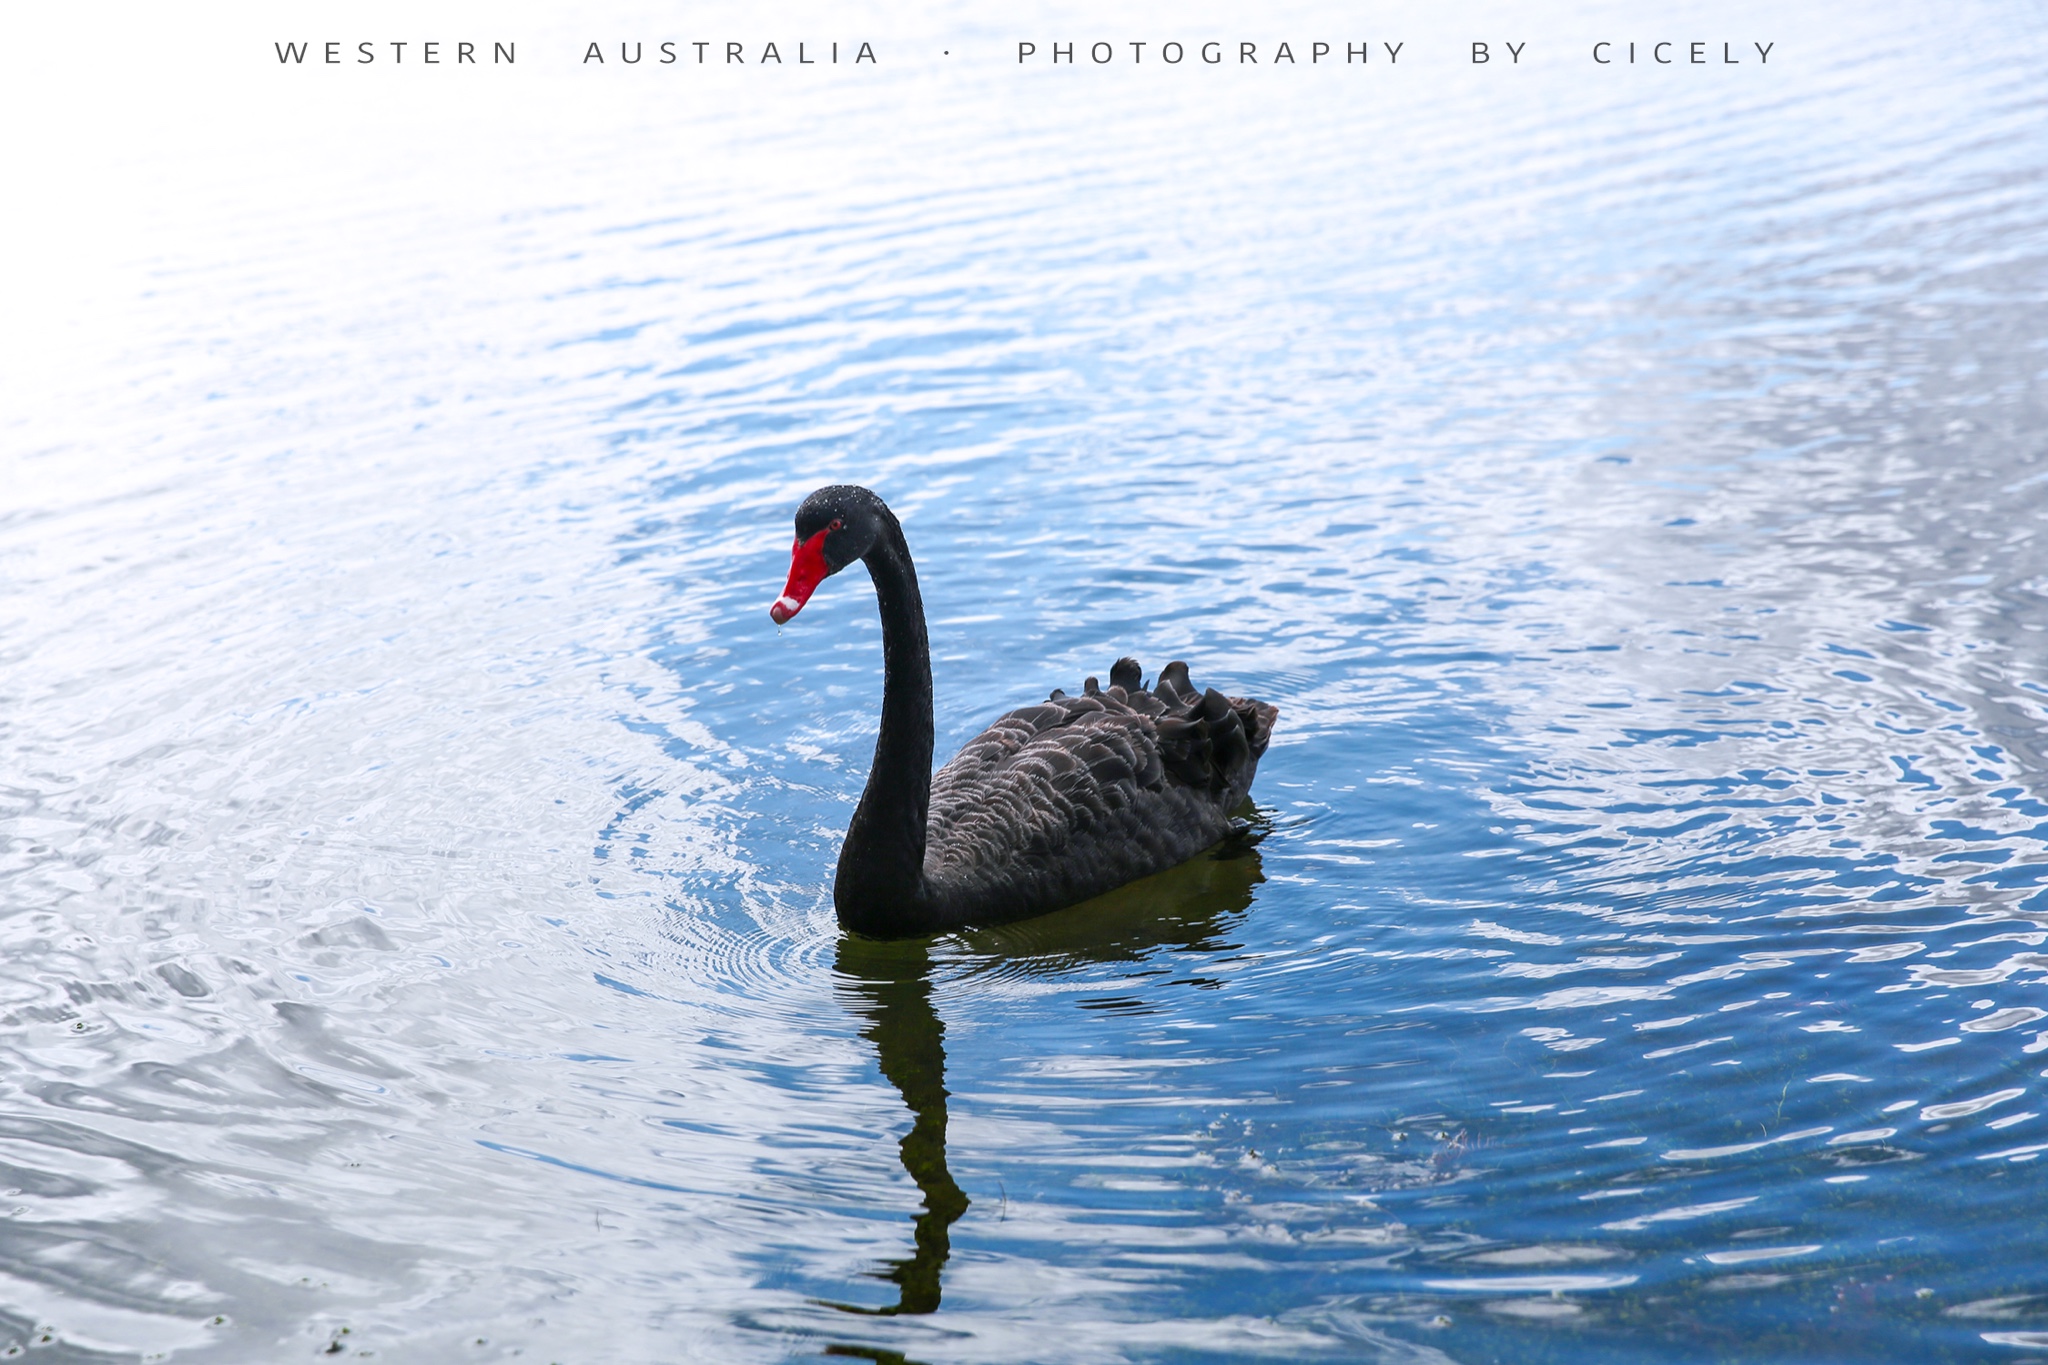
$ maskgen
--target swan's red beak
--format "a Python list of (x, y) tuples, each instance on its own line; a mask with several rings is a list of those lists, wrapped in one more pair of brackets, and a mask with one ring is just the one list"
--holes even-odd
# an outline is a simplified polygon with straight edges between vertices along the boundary
[(782, 595), (771, 605), (770, 616), (777, 625), (784, 624), (801, 610), (818, 585), (830, 573), (824, 558), (823, 543), (829, 531), (827, 527), (806, 540), (796, 542), (793, 547), (791, 569)]

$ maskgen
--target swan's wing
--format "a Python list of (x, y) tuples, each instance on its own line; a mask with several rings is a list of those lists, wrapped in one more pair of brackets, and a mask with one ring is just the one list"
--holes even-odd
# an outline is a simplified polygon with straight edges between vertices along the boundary
[(1170, 664), (1152, 690), (1142, 688), (1137, 662), (1125, 658), (1111, 670), (1112, 685), (1105, 691), (1090, 677), (1081, 697), (1055, 692), (1047, 702), (1004, 714), (934, 776), (928, 827), (927, 875), (954, 888), (981, 887), (998, 900), (1066, 895), (1078, 900), (1183, 860), (1222, 836), (1267, 744), (1277, 709), (1262, 703), (1193, 691), (1184, 663)]

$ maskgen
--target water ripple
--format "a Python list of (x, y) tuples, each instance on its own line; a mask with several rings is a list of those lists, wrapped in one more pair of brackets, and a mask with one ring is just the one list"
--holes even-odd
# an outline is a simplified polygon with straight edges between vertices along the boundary
[[(691, 85), (659, 113), (575, 97), (477, 109), (523, 129), (517, 165), (420, 149), (420, 109), (364, 110), (329, 158), (279, 158), (254, 204), (230, 171), (173, 158), (108, 180), (161, 188), (162, 222), (104, 316), (68, 300), (49, 336), (52, 399), (6, 416), (15, 501), (0, 511), (0, 945), (1, 1348), (270, 1361), (298, 1351), (622, 1359), (785, 1359), (792, 1351), (947, 1360), (1772, 1358), (1963, 1359), (2044, 1341), (2036, 1161), (2048, 1046), (2044, 612), (2039, 307), (2048, 290), (2035, 21), (1992, 3), (1946, 15), (1670, 17), (1781, 33), (1788, 73), (1769, 85), (1605, 85), (1533, 69), (1516, 95), (1446, 70), (1432, 95), (1144, 72), (1063, 103), (952, 72), (801, 89), (770, 110)], [(798, 499), (838, 478), (874, 484), (903, 515), (931, 607), (940, 748), (1127, 652), (1282, 707), (1246, 838), (1086, 908), (909, 946), (839, 936), (829, 877), (873, 737), (881, 676), (871, 588), (848, 574), (780, 634), (764, 620)], [(682, 161), (613, 156), (681, 121), (709, 131)]]

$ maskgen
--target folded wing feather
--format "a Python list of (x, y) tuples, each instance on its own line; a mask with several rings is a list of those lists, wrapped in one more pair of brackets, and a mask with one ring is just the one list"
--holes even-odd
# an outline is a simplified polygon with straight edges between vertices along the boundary
[(1123, 658), (1113, 666), (1106, 690), (1090, 677), (1080, 697), (1057, 691), (1044, 703), (1007, 712), (934, 776), (928, 826), (926, 876), (964, 893), (979, 893), (993, 904), (1042, 894), (1056, 882), (1060, 894), (1080, 898), (1176, 863), (1223, 837), (1268, 741), (1278, 709), (1266, 704), (1193, 688), (1184, 662), (1171, 663), (1148, 690), (1137, 661)]

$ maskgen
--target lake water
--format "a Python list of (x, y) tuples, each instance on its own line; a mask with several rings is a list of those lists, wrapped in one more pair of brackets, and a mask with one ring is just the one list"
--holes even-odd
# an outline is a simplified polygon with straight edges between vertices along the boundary
[[(62, 117), (8, 153), (44, 190), (17, 222), (0, 538), (0, 1352), (52, 1359), (1086, 1362), (1313, 1359), (1404, 1362), (2048, 1359), (2048, 312), (2048, 49), (2038, 8), (1966, 3), (1826, 18), (1759, 6), (1590, 11), (1529, 33), (1553, 59), (1474, 68), (1458, 44), (1513, 29), (1513, 10), (1394, 11), (1367, 36), (1410, 44), (1398, 67), (1015, 67), (1015, 40), (1345, 38), (1327, 13), (1164, 10), (1109, 26), (1054, 6), (995, 23), (840, 9), (787, 18), (447, 19), (445, 37), (520, 37), (518, 82), (264, 69), (273, 19), (184, 17), (26, 87)], [(768, 620), (802, 495), (842, 479), (875, 486), (902, 515), (929, 605), (942, 756), (994, 717), (1131, 655), (1281, 708), (1254, 794), (1260, 837), (1088, 907), (1000, 930), (883, 946), (837, 932), (829, 879), (872, 743), (882, 678), (872, 591), (850, 572), (780, 632)], [(581, 43), (723, 35), (874, 41), (888, 60), (869, 73), (586, 69)], [(1768, 65), (1595, 68), (1591, 41), (1775, 41)]]

